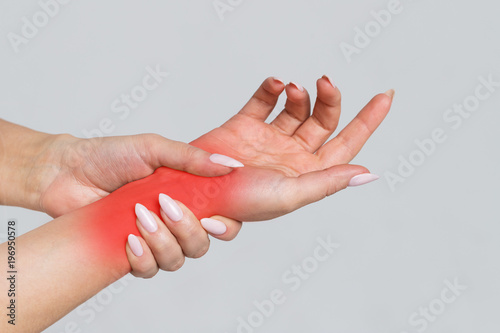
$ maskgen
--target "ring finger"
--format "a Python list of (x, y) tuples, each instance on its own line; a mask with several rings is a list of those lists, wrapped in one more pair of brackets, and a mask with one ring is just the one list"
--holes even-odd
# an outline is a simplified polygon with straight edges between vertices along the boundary
[(142, 236), (153, 254), (160, 269), (168, 271), (174, 271), (179, 269), (184, 263), (185, 258), (181, 247), (175, 237), (155, 213), (150, 211), (144, 206), (140, 204), (136, 204), (137, 226)]
[(286, 89), (287, 98), (284, 110), (270, 123), (275, 127), (285, 134), (290, 136), (309, 118), (311, 106), (310, 103), (310, 98), (308, 92), (300, 85), (292, 82), (286, 86), (285, 91)]

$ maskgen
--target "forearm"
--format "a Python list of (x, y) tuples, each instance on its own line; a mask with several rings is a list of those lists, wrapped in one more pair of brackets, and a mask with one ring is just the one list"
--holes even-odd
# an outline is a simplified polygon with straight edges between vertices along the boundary
[(18, 206), (31, 209), (39, 210), (40, 188), (41, 181), (39, 172), (35, 170), (35, 166), (42, 167), (49, 167), (43, 161), (47, 155), (51, 143), (54, 139), (54, 135), (38, 132), (0, 119), (0, 185), (0, 205)]
[(164, 193), (185, 204), (198, 219), (215, 215), (221, 215), (231, 217), (232, 208), (230, 204), (230, 198), (235, 194), (231, 187), (232, 181), (237, 174), (237, 170), (228, 175), (220, 177), (200, 177), (163, 167), (158, 169), (154, 174), (143, 179), (128, 184), (100, 200), (79, 210), (87, 222), (80, 226), (82, 230), (74, 230), (88, 241), (88, 250), (86, 255), (94, 257), (105, 266), (117, 270), (129, 269), (129, 265), (124, 249), (129, 234), (140, 235), (136, 226), (136, 219), (134, 208), (136, 203), (141, 203), (160, 217), (159, 193)]
[[(15, 268), (17, 275), (15, 299), (16, 311), (15, 326), (8, 323), (11, 318), (5, 316), (0, 323), (0, 332), (39, 332), (49, 326), (105, 287), (127, 273), (127, 269), (116, 271), (111, 270), (103, 266), (99, 259), (89, 255), (88, 240), (74, 230), (81, 230), (86, 221), (83, 212), (75, 212), (56, 219), (30, 232), (19, 237), (16, 241), (16, 259)], [(0, 300), (4, 310), (9, 303), (7, 298), (10, 282), (5, 278), (0, 280)], [(7, 262), (7, 243), (0, 244), (0, 250), (2, 262)]]
[[(221, 177), (211, 178), (200, 177), (167, 168), (160, 168), (152, 175), (144, 179), (128, 184), (99, 201), (58, 218), (18, 238), (16, 246), (18, 250), (17, 259), (18, 283), (23, 286), (16, 295), (16, 303), (19, 309), (15, 328), (21, 332), (36, 332), (48, 327), (111, 283), (130, 272), (130, 266), (125, 253), (125, 247), (128, 234), (140, 235), (136, 225), (134, 206), (138, 202), (159, 214), (158, 193), (167, 193), (185, 203), (199, 217), (211, 216), (217, 212), (229, 210), (228, 199), (232, 194), (230, 187), (232, 174)], [(0, 297), (1, 304), (7, 304), (7, 293), (1, 292)], [(8, 290), (8, 281), (4, 279), (0, 284), (1, 290)], [(0, 324), (0, 330), (13, 327), (4, 320)], [(0, 245), (0, 253), (5, 255), (7, 244)]]

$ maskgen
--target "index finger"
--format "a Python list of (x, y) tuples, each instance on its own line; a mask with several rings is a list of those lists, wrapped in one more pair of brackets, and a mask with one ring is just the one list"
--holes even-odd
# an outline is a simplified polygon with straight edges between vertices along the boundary
[(381, 123), (389, 112), (392, 102), (394, 94), (394, 90), (389, 90), (388, 92), (375, 96), (358, 114), (338, 135), (320, 148), (317, 153), (325, 168), (336, 165), (349, 163), (359, 152), (369, 138)]

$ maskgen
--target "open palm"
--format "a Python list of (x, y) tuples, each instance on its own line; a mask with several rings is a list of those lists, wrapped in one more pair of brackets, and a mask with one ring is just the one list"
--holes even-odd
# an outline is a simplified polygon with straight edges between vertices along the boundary
[[(388, 113), (392, 102), (393, 91), (375, 96), (337, 136), (326, 142), (336, 129), (339, 121), (341, 102), (340, 93), (326, 76), (317, 81), (317, 99), (311, 116), (311, 105), (308, 93), (301, 87), (294, 84), (285, 85), (279, 80), (272, 78), (266, 79), (254, 95), (238, 114), (218, 128), (213, 130), (191, 143), (208, 151), (222, 153), (237, 159), (245, 164), (245, 168), (235, 170), (230, 176), (239, 188), (233, 190), (230, 197), (231, 203), (225, 206), (224, 214), (245, 221), (268, 219), (285, 214), (309, 203), (317, 201), (346, 187), (354, 176), (368, 172), (367, 168), (348, 164), (357, 154)], [(279, 96), (285, 89), (288, 97), (283, 111), (270, 123), (265, 122), (277, 103)]]

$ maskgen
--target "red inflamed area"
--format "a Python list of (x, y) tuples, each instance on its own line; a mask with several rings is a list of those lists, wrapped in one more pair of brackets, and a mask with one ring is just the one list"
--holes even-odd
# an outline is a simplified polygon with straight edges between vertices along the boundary
[(81, 235), (83, 243), (81, 248), (85, 251), (89, 251), (88, 255), (101, 263), (121, 272), (130, 268), (126, 255), (125, 248), (128, 235), (133, 234), (140, 236), (136, 223), (135, 207), (136, 203), (141, 203), (160, 217), (159, 193), (164, 193), (185, 204), (195, 215), (199, 219), (219, 214), (231, 216), (231, 209), (227, 206), (228, 196), (235, 195), (230, 190), (234, 186), (229, 186), (237, 175), (237, 169), (227, 175), (219, 177), (201, 177), (164, 167), (160, 167), (153, 174), (143, 179), (129, 183), (102, 199), (76, 211), (77, 230)]

